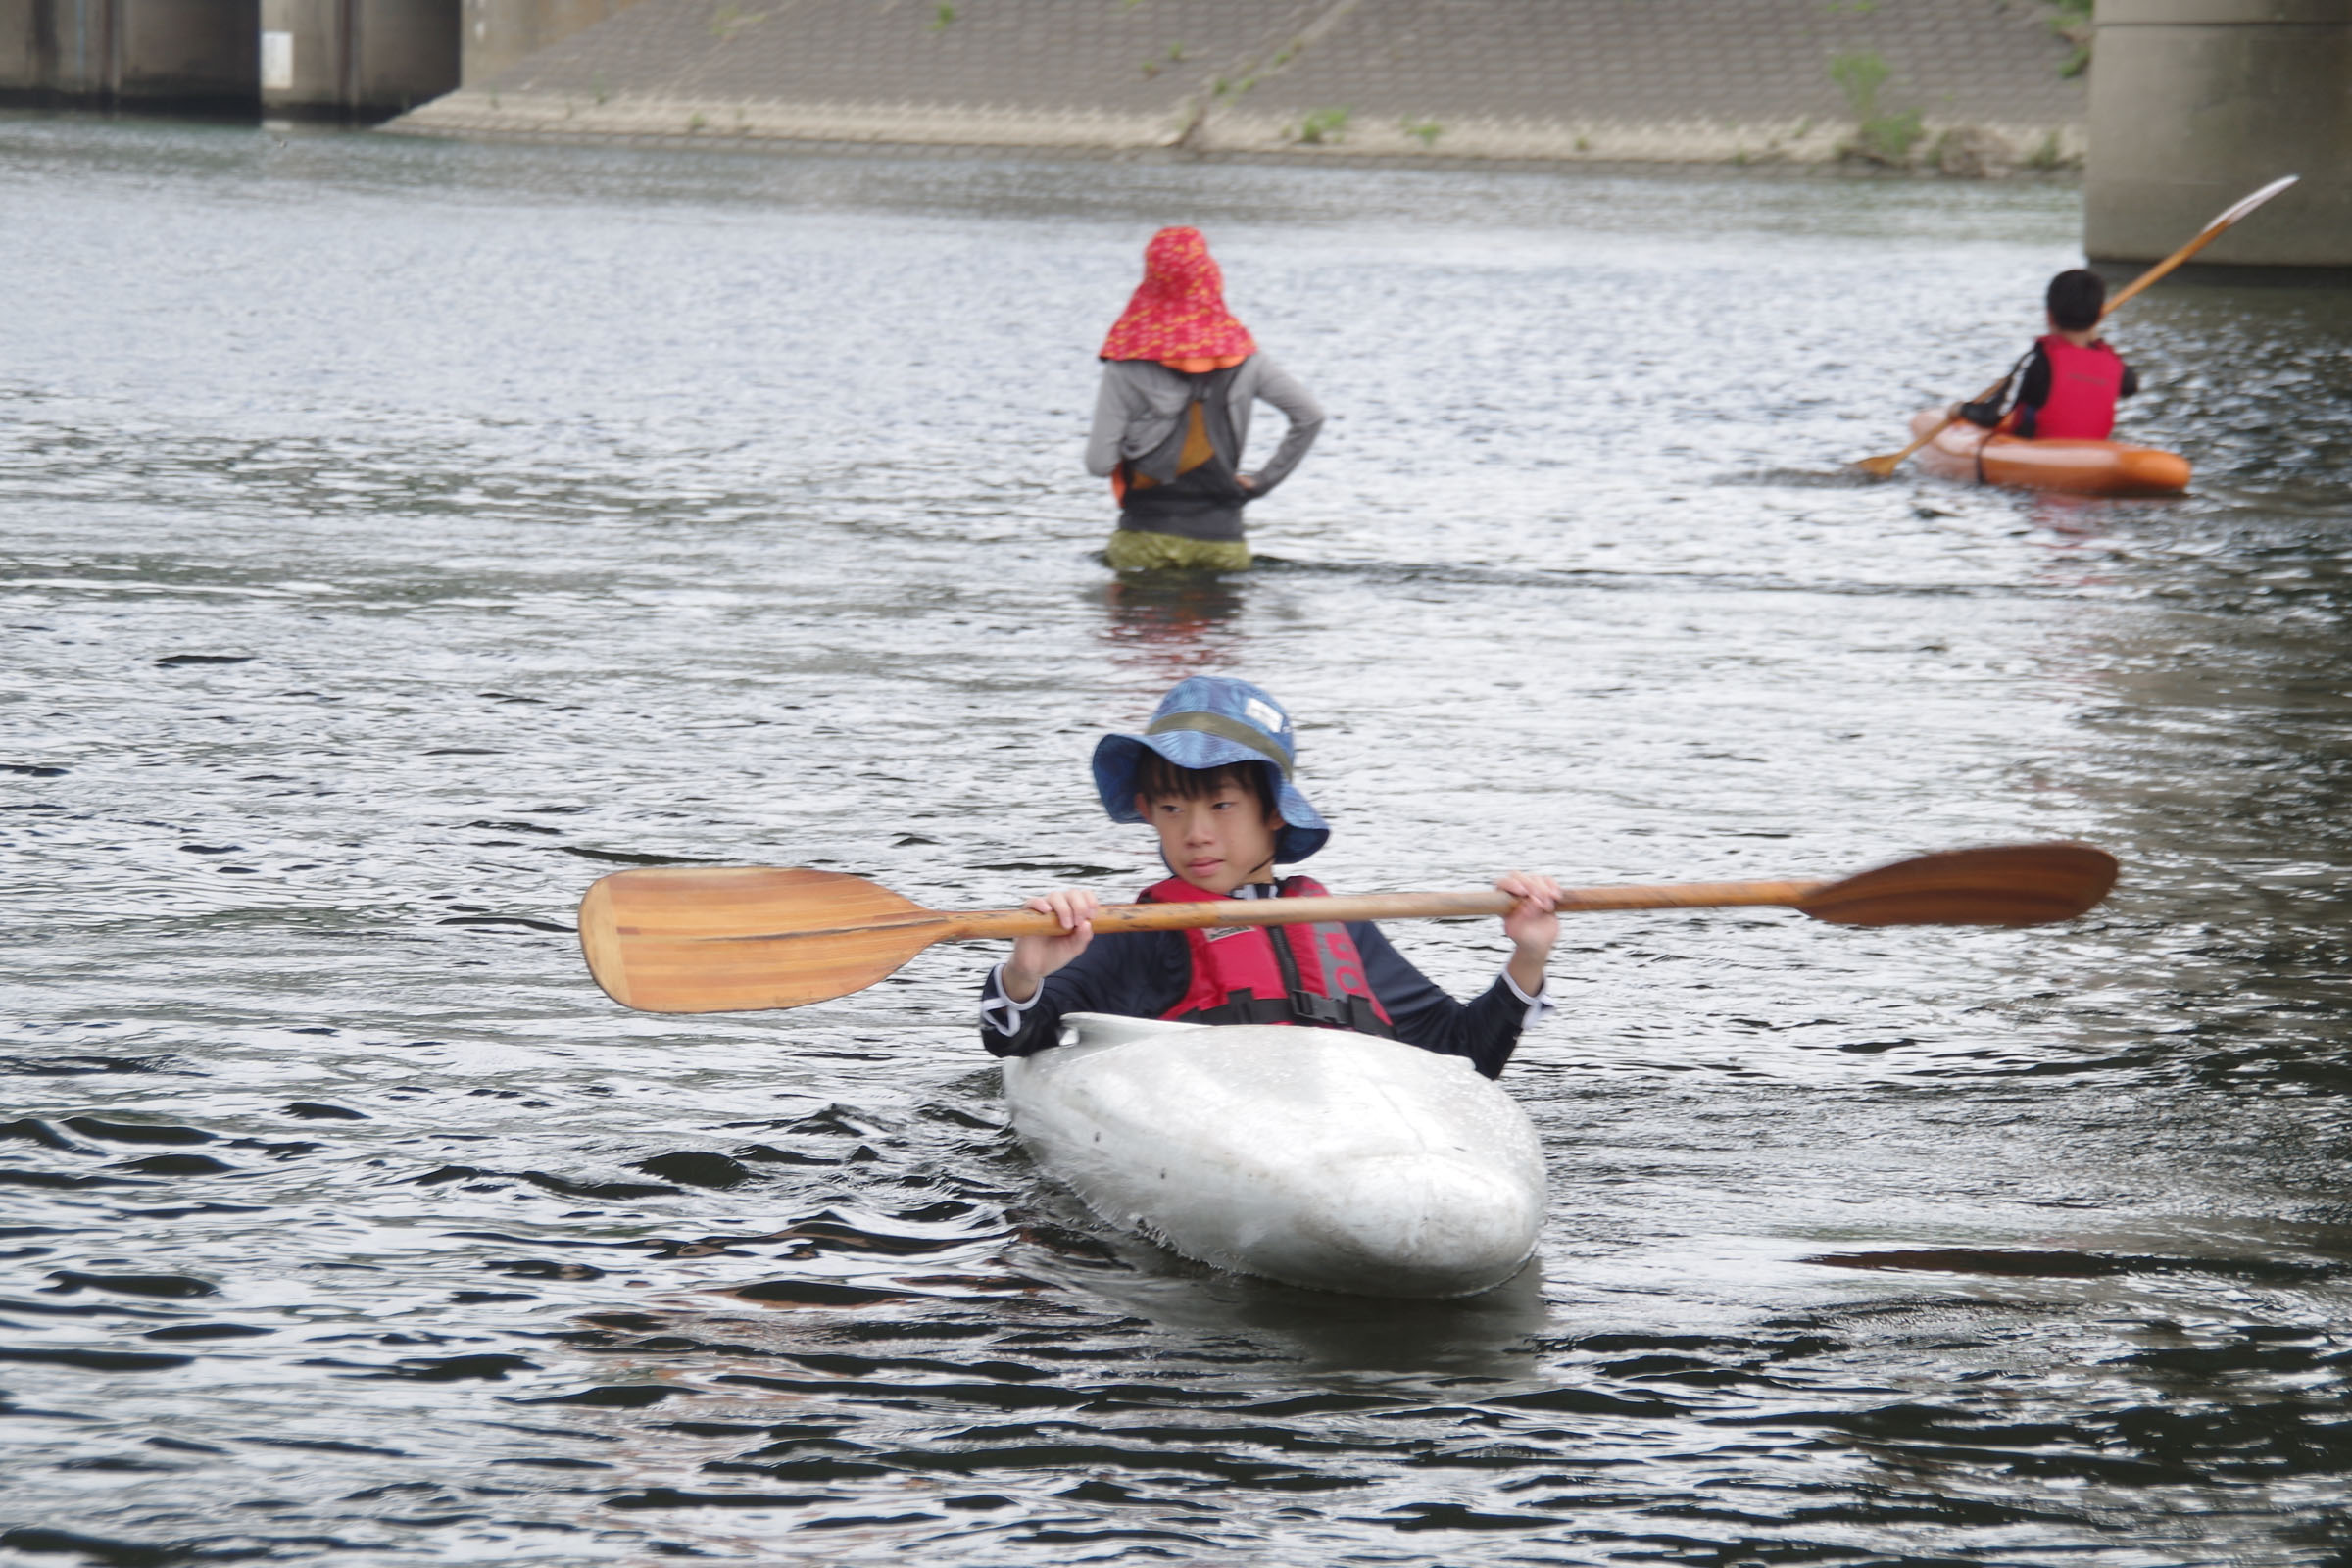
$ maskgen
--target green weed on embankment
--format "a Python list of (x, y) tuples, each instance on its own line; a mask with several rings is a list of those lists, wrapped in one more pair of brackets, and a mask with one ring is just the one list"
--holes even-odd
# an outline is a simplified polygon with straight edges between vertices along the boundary
[(1842, 92), (1856, 120), (1856, 136), (1845, 148), (1846, 154), (1894, 167), (1908, 167), (1913, 149), (1926, 132), (1921, 115), (1916, 108), (1888, 114), (1879, 107), (1878, 94), (1890, 73), (1887, 64), (1875, 50), (1861, 50), (1838, 56), (1829, 64), (1829, 75)]

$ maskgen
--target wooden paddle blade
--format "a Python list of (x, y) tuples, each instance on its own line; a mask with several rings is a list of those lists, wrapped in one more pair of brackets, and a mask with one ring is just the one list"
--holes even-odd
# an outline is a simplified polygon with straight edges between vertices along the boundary
[(1875, 456), (1855, 461), (1851, 466), (1875, 477), (1882, 478), (1891, 477), (1911, 449), (1907, 449), (1903, 452)]
[(2101, 319), (2130, 299), (2142, 292), (2188, 261), (2238, 221), (2278, 194), (2297, 183), (2300, 175), (2288, 174), (2266, 185), (2219, 214), (2191, 240), (2150, 269), (2112, 298), (2101, 311)]
[(1806, 915), (1832, 923), (1876, 926), (1921, 924), (2026, 926), (2066, 920), (2082, 914), (2107, 897), (2120, 870), (2114, 857), (2089, 845), (2061, 842), (1950, 851), (1915, 858), (1825, 885), (1795, 905)]
[(2234, 204), (2214, 219), (2208, 225), (2208, 230), (2217, 232), (2234, 223), (2277, 195), (2297, 183), (2300, 178), (2300, 174), (2286, 174), (2273, 181)]
[(886, 978), (945, 932), (944, 918), (871, 882), (851, 875), (806, 869), (720, 867), (636, 869), (610, 875), (593, 884), (580, 906), (579, 930), (586, 958), (599, 985), (616, 1002), (639, 1010), (687, 1013), (793, 1007), (849, 994)]

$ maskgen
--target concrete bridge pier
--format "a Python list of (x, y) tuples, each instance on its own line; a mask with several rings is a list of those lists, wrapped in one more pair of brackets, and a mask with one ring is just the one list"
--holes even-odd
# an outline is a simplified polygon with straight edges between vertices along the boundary
[(38, 107), (116, 109), (251, 117), (258, 97), (258, 32), (254, 0), (0, 0), (0, 103)]
[(259, 0), (261, 95), (265, 114), (361, 123), (380, 121), (504, 70), (530, 54), (615, 14), (633, 0)]
[(2300, 173), (2303, 181), (2214, 242), (2198, 264), (2284, 269), (2352, 269), (2352, 0), (2098, 0), (2090, 91), (2084, 248), (2093, 262), (2151, 263), (2180, 246), (2229, 204), (2284, 173)]
[(259, 71), (262, 111), (272, 116), (363, 123), (380, 121), (454, 89), (460, 83), (460, 0), (260, 0)]

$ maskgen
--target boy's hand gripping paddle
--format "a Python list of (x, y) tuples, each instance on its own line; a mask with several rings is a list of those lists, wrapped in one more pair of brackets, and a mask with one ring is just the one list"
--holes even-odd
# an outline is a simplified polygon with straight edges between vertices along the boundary
[[(606, 876), (592, 886), (579, 908), (579, 933), (592, 975), (613, 1001), (648, 1011), (686, 1013), (795, 1007), (873, 986), (934, 943), (1057, 934), (1057, 918), (1026, 909), (934, 912), (859, 877), (807, 868), (639, 868)], [(2070, 919), (2100, 903), (2117, 879), (2117, 861), (2086, 844), (2050, 843), (1963, 850), (1922, 856), (1836, 881), (1746, 881), (1564, 890), (1557, 908), (1564, 912), (1747, 906), (1784, 906), (1829, 923), (1871, 926), (1933, 924), (2027, 926)], [(1491, 890), (1109, 906), (1093, 917), (1097, 934), (1233, 926), (1502, 914), (1518, 902), (1511, 894)]]
[[(2193, 239), (2147, 270), (2106, 303), (2102, 310), (2100, 319), (2181, 266), (2236, 222), (2300, 179), (2291, 173), (2273, 182), (2237, 202), (2211, 220)], [(1866, 458), (1851, 465), (1878, 478), (1890, 477), (1903, 461), (1958, 421), (1949, 414), (1942, 422), (1896, 453)], [(2003, 382), (1997, 381), (1973, 401), (1982, 401), (1997, 394)]]

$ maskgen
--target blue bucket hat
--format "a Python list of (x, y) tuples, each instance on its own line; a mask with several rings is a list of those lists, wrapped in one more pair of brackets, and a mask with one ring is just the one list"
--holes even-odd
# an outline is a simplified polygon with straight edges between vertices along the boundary
[(1270, 769), (1276, 805), (1284, 825), (1275, 838), (1275, 859), (1286, 864), (1303, 860), (1324, 846), (1331, 833), (1326, 823), (1292, 781), (1295, 762), (1294, 727), (1286, 710), (1259, 687), (1231, 677), (1192, 676), (1163, 696), (1143, 735), (1111, 734), (1100, 741), (1093, 757), (1094, 778), (1104, 808), (1115, 822), (1143, 822), (1134, 806), (1139, 766), (1146, 748), (1180, 767), (1198, 770), (1256, 761)]

